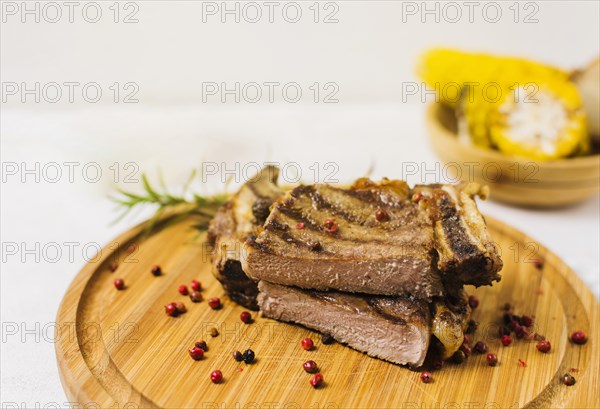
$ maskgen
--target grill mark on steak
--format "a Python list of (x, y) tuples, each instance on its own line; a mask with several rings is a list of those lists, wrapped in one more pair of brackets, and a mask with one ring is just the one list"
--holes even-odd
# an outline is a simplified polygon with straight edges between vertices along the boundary
[[(276, 209), (284, 216), (290, 219), (295, 223), (304, 223), (304, 230), (309, 230), (314, 234), (318, 235), (320, 239), (325, 239), (329, 242), (333, 237), (340, 246), (346, 243), (350, 245), (361, 243), (376, 243), (382, 245), (389, 245), (391, 240), (371, 237), (357, 238), (344, 237), (343, 231), (333, 235), (325, 231), (321, 225), (318, 225), (308, 217), (302, 215), (296, 210), (283, 207)], [(277, 236), (282, 237), (281, 233), (272, 229), (266, 229), (271, 231)], [(301, 240), (297, 240), (298, 243), (305, 243), (314, 239), (312, 236), (309, 240), (305, 241)], [(293, 233), (301, 235), (301, 232), (295, 232)], [(287, 234), (292, 234), (293, 231)]]
[(329, 211), (331, 215), (335, 218), (341, 218), (350, 223), (361, 224), (365, 222), (360, 219), (354, 215), (344, 210), (339, 207), (334, 205), (328, 201), (314, 188), (310, 196), (314, 203), (317, 210), (325, 210)]
[[(267, 228), (258, 234), (245, 253), (242, 262), (244, 270), (254, 279), (318, 290), (336, 289), (342, 291), (392, 295), (409, 294), (426, 299), (443, 294), (442, 277), (449, 284), (463, 285), (467, 283), (476, 285), (489, 284), (497, 275), (501, 262), (487, 261), (491, 257), (500, 258), (490, 239), (472, 197), (480, 191), (478, 185), (454, 186), (444, 185), (418, 186), (411, 191), (405, 182), (384, 180), (378, 184), (367, 180), (359, 180), (349, 190), (325, 185), (300, 186), (276, 202), (266, 223)], [(305, 223), (304, 229), (290, 229), (283, 232), (268, 227), (270, 222), (292, 225), (296, 222)], [(377, 207), (373, 203), (384, 205), (390, 221), (377, 221), (375, 216)], [(334, 217), (339, 228), (333, 233), (326, 232), (322, 225), (324, 221)], [(308, 244), (317, 241), (323, 251), (310, 251)], [(263, 258), (257, 244), (268, 249)], [(422, 200), (407, 200), (418, 192)]]
[(307, 229), (320, 232), (322, 231), (322, 227), (318, 225), (312, 220), (305, 215), (304, 215), (302, 211), (292, 207), (280, 206), (278, 203), (275, 208), (285, 216), (291, 219), (296, 223), (304, 223), (304, 228)]
[(390, 209), (401, 208), (400, 202), (393, 201), (391, 202), (385, 201), (378, 197), (376, 193), (371, 190), (361, 190), (349, 189), (347, 190), (343, 190), (343, 194), (349, 197), (362, 201), (363, 203), (372, 205), (375, 208), (381, 208)]
[[(418, 239), (420, 234), (408, 231), (414, 228), (431, 228), (431, 222), (425, 220), (414, 203), (409, 203), (406, 207), (388, 211), (389, 220), (384, 222), (377, 221), (375, 217), (377, 208), (366, 206), (360, 207), (355, 203), (347, 204), (358, 216), (354, 215), (342, 219), (336, 217), (339, 213), (333, 210), (334, 206), (326, 206), (316, 210), (313, 206), (315, 194), (302, 197), (298, 197), (291, 203), (286, 199), (282, 199), (275, 204), (270, 220), (274, 220), (291, 225), (301, 223), (305, 225), (303, 230), (291, 230), (289, 234), (303, 236), (303, 241), (307, 241), (306, 237), (311, 233), (317, 235), (325, 242), (330, 241), (333, 237), (339, 246), (369, 243), (385, 246), (395, 245), (405, 247), (406, 253), (411, 254), (411, 250), (414, 246), (414, 240), (405, 236), (411, 234)], [(334, 218), (340, 229), (334, 234), (327, 233), (321, 223), (327, 218)], [(343, 196), (343, 190), (330, 187), (319, 187), (324, 191)], [(398, 234), (398, 230), (405, 231), (405, 235)], [(308, 189), (302, 189), (303, 193), (313, 191)], [(316, 221), (317, 216), (323, 221)], [(354, 222), (350, 222), (346, 219), (353, 219)]]
[(264, 230), (277, 231), (285, 231), (289, 230), (289, 225), (280, 222), (276, 219), (270, 219), (268, 223), (267, 222), (264, 228), (266, 229)]

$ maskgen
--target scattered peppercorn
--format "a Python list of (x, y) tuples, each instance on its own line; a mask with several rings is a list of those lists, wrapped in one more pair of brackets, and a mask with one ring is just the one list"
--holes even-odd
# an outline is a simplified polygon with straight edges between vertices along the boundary
[(504, 304), (502, 308), (504, 311), (508, 311), (512, 310), (512, 305), (508, 302)]
[(208, 347), (206, 341), (202, 340), (195, 343), (195, 345), (196, 347), (201, 349), (205, 352), (209, 351), (208, 350)]
[(185, 305), (181, 302), (176, 302), (174, 303), (178, 313), (181, 314), (182, 314), (188, 311)]
[(308, 360), (310, 361), (306, 361), (303, 365), (304, 370), (308, 373), (315, 373), (319, 370), (318, 369), (316, 362), (312, 360)]
[(543, 268), (544, 264), (543, 260), (536, 258), (534, 261), (534, 265), (537, 269), (541, 270)]
[(471, 355), (472, 351), (470, 347), (467, 344), (463, 343), (460, 347), (459, 349), (464, 353), (466, 357), (469, 357)]
[(512, 343), (512, 339), (510, 335), (505, 335), (501, 337), (501, 342), (503, 346), (507, 346), (511, 344)]
[(475, 309), (477, 308), (479, 304), (479, 300), (476, 296), (472, 295), (470, 297), (469, 295), (468, 302), (469, 306), (473, 309)]
[(204, 350), (200, 348), (196, 347), (192, 347), (188, 352), (192, 359), (196, 360), (197, 361), (203, 358), (204, 354)]
[(576, 331), (571, 334), (571, 341), (576, 344), (581, 345), (586, 343), (587, 339), (586, 334), (582, 331)]
[(517, 336), (518, 339), (529, 339), (533, 337), (529, 328), (524, 326), (519, 326), (515, 332)]
[(488, 353), (486, 357), (487, 364), (490, 366), (496, 366), (498, 362), (497, 356), (496, 355), (492, 353)]
[(576, 382), (575, 378), (571, 375), (567, 373), (562, 376), (562, 381), (565, 385), (570, 386), (574, 385)]
[(315, 388), (317, 388), (322, 385), (324, 379), (322, 374), (318, 373), (317, 372), (310, 380), (310, 384)]
[(390, 220), (389, 219), (389, 216), (386, 210), (384, 209), (378, 209), (375, 214), (376, 220), (381, 222)]
[(218, 336), (219, 334), (219, 332), (217, 328), (216, 327), (212, 327), (210, 330), (210, 334), (213, 338)]
[(172, 316), (177, 316), (178, 313), (175, 303), (170, 303), (164, 306), (167, 315)]
[(202, 286), (200, 282), (196, 280), (192, 280), (190, 286), (193, 291), (200, 291), (202, 290)]
[(441, 369), (444, 366), (445, 362), (443, 359), (439, 358), (433, 362), (433, 368), (437, 370)]
[(467, 326), (465, 333), (469, 334), (473, 334), (477, 329), (479, 325), (480, 324), (476, 321), (472, 319), (468, 321)]
[(306, 338), (302, 340), (301, 345), (303, 349), (309, 351), (313, 349), (314, 348), (314, 344), (312, 340), (310, 338)]
[(334, 343), (335, 340), (334, 339), (330, 334), (325, 333), (323, 334), (322, 335), (321, 341), (324, 345), (328, 345)]
[(508, 325), (508, 327), (511, 331), (516, 332), (521, 328), (521, 325), (517, 322), (519, 321), (511, 321)]
[(451, 358), (454, 363), (461, 364), (465, 361), (467, 357), (463, 351), (462, 350), (458, 350), (453, 354)]
[(220, 309), (222, 306), (220, 298), (216, 297), (212, 297), (214, 298), (209, 298), (207, 301), (209, 306), (214, 310)]
[(475, 352), (481, 354), (487, 353), (488, 349), (488, 345), (481, 341), (479, 341), (474, 345), (473, 350)]
[(125, 284), (123, 279), (118, 278), (114, 280), (114, 285), (117, 290), (122, 290), (125, 288)]
[(505, 336), (510, 335), (511, 331), (510, 328), (509, 328), (505, 326), (500, 326), (499, 329), (499, 337), (501, 337)]
[(534, 318), (531, 316), (527, 315), (523, 315), (521, 318), (522, 324), (523, 325), (527, 327), (532, 327), (534, 323)]
[(223, 378), (222, 372), (220, 370), (216, 370), (212, 372), (210, 376), (211, 381), (216, 384), (221, 383), (221, 382)]
[(338, 225), (335, 223), (335, 219), (331, 218), (332, 219), (326, 219), (323, 223), (323, 227), (327, 232), (331, 234), (335, 233), (338, 229)]
[(470, 346), (472, 341), (471, 342), (471, 338), (466, 334), (463, 335), (464, 339), (463, 343)]
[(249, 324), (252, 323), (253, 320), (251, 315), (250, 312), (246, 311), (245, 311), (241, 313), (240, 316), (241, 321), (245, 323), (245, 324)]
[(536, 345), (536, 347), (540, 352), (545, 353), (549, 352), (551, 348), (551, 346), (550, 342), (546, 340), (541, 340), (543, 341), (539, 341)]
[(254, 362), (255, 358), (255, 353), (251, 349), (247, 349), (243, 354), (243, 360), (246, 364), (250, 364)]
[(115, 272), (118, 266), (119, 265), (115, 262), (111, 262), (109, 265), (109, 269), (111, 272)]
[(504, 324), (508, 325), (513, 322), (514, 322), (513, 315), (512, 311), (505, 311), (503, 314), (503, 320)]
[(151, 273), (155, 276), (160, 276), (162, 273), (161, 267), (157, 265), (154, 265), (151, 269)]
[(189, 292), (187, 286), (183, 285), (180, 285), (178, 288), (179, 293), (184, 296), (189, 294)]
[(240, 362), (243, 361), (243, 355), (239, 350), (238, 352), (237, 350), (233, 352), (233, 357), (236, 361)]
[(195, 303), (200, 302), (203, 300), (202, 294), (198, 291), (192, 291), (189, 296), (191, 301)]
[(420, 378), (423, 383), (430, 383), (432, 380), (432, 374), (429, 372), (425, 371), (420, 374)]
[(303, 229), (305, 228), (305, 224), (301, 222), (296, 224), (296, 229)]
[(307, 244), (308, 247), (311, 251), (318, 252), (322, 250), (322, 246), (320, 242), (316, 241), (311, 241), (307, 242)]

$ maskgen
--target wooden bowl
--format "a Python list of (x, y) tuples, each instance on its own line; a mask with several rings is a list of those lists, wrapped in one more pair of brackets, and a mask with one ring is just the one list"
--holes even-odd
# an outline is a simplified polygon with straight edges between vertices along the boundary
[(484, 149), (461, 142), (457, 136), (457, 120), (453, 110), (443, 104), (437, 103), (429, 106), (426, 115), (428, 131), (433, 148), (444, 163), (443, 174), (465, 181), (472, 181), (489, 185), (491, 189), (491, 198), (498, 201), (522, 206), (543, 208), (558, 207), (576, 204), (596, 195), (600, 190), (600, 155), (596, 145), (592, 154), (581, 157), (548, 161), (538, 161), (526, 158), (505, 155), (497, 151)]

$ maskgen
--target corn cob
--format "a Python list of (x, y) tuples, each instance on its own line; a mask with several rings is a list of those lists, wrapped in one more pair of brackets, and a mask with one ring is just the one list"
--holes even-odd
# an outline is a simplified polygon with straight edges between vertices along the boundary
[[(473, 54), (444, 49), (437, 49), (426, 53), (421, 62), (419, 73), (428, 86), (443, 89), (451, 84), (459, 84), (462, 88), (461, 98), (457, 100), (448, 99), (445, 93), (439, 93), (441, 101), (455, 108), (458, 118), (460, 139), (469, 140), (478, 146), (497, 149), (506, 154), (527, 157), (540, 160), (552, 159), (586, 153), (590, 147), (586, 129), (586, 120), (578, 90), (569, 80), (569, 74), (559, 69), (520, 58), (500, 57), (483, 54)], [(492, 95), (486, 92), (486, 88), (492, 89)]]

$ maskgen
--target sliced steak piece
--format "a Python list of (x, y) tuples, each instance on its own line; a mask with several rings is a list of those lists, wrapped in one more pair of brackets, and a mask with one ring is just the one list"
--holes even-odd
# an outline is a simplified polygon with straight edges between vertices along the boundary
[(276, 198), (284, 193), (276, 185), (279, 169), (271, 166), (265, 168), (241, 187), (239, 191), (226, 203), (219, 210), (209, 225), (208, 236), (214, 246), (212, 255), (213, 269), (213, 274), (220, 281), (229, 297), (234, 301), (253, 310), (257, 310), (256, 297), (258, 293), (257, 284), (246, 276), (241, 266), (240, 259), (241, 248), (245, 240), (255, 231), (256, 227), (263, 224), (269, 213), (269, 208)]
[[(334, 290), (384, 295), (412, 294), (420, 298), (426, 299), (443, 294), (442, 280), (436, 269), (434, 257), (434, 240), (432, 223), (426, 212), (420, 211), (419, 206), (410, 200), (410, 190), (406, 182), (385, 180), (378, 184), (361, 179), (349, 189), (322, 184), (298, 187), (276, 201), (261, 233), (247, 241), (242, 257), (242, 265), (245, 272), (254, 279), (318, 290)], [(298, 224), (304, 228), (298, 229)]]
[(452, 285), (459, 286), (467, 283), (477, 285), (488, 284), (500, 278), (497, 274), (502, 265), (496, 248), (490, 238), (472, 196), (480, 191), (478, 185), (471, 184), (457, 187), (442, 185), (419, 186), (412, 191), (405, 182), (385, 179), (379, 183), (360, 178), (351, 188), (342, 188), (321, 184), (297, 187), (276, 202), (261, 232), (247, 240), (242, 256), (242, 265), (245, 272), (254, 279), (318, 290), (333, 289), (343, 291), (387, 295), (409, 294), (426, 299), (443, 295), (442, 274)]
[(386, 360), (398, 364), (406, 364), (416, 367), (421, 366), (427, 353), (430, 337), (430, 311), (426, 302), (402, 297), (387, 297), (363, 295), (353, 295), (335, 292), (319, 292), (278, 285), (261, 281), (259, 287), (258, 303), (263, 316), (281, 321), (293, 322), (321, 332), (330, 334), (334, 339), (368, 355)]

